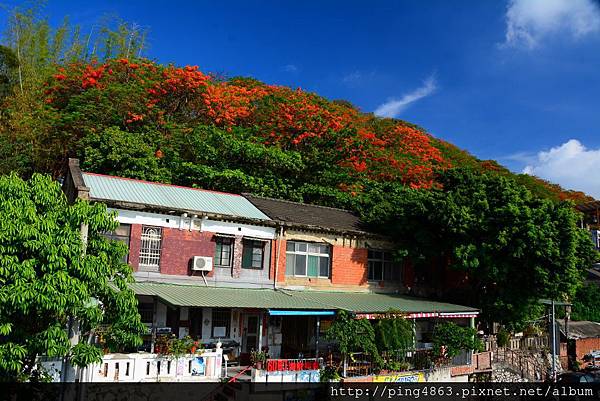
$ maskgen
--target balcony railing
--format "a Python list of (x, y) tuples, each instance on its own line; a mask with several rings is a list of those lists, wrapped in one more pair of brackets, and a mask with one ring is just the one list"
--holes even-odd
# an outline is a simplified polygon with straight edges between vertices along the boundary
[(72, 367), (63, 368), (62, 359), (49, 359), (39, 360), (46, 369), (52, 368), (54, 381), (111, 382), (157, 382), (204, 381), (216, 381), (223, 377), (222, 366), (223, 353), (221, 348), (213, 350), (207, 350), (201, 354), (191, 355), (185, 355), (178, 358), (150, 353), (116, 353), (104, 355), (102, 362), (98, 364), (92, 364), (80, 370)]

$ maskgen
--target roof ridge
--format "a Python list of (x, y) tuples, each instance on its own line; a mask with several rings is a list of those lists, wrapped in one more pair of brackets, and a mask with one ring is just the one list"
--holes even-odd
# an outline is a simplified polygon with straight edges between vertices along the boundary
[(249, 193), (242, 193), (241, 195), (247, 198), (248, 196), (256, 198), (292, 204), (309, 206), (319, 208), (333, 210), (342, 211), (354, 215), (355, 217), (359, 217), (353, 211), (345, 209), (327, 206), (318, 205), (309, 203), (299, 202), (292, 201), (284, 199), (280, 199), (268, 197), (256, 195)]
[(207, 192), (225, 195), (229, 195), (239, 197), (243, 197), (242, 195), (220, 191), (185, 186), (152, 181), (118, 176), (98, 173), (82, 171), (82, 175), (88, 175), (124, 180), (139, 182), (139, 183), (178, 188)]

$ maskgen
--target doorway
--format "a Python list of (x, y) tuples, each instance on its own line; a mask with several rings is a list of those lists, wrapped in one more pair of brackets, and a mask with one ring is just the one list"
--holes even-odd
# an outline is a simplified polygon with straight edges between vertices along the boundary
[(242, 352), (249, 353), (253, 350), (259, 350), (258, 339), (259, 341), (259, 328), (260, 330), (259, 320), (260, 318), (258, 314), (245, 314), (244, 317), (243, 324), (242, 347)]
[(203, 321), (203, 317), (202, 308), (190, 307), (189, 310), (189, 334), (191, 338), (196, 340), (202, 338)]

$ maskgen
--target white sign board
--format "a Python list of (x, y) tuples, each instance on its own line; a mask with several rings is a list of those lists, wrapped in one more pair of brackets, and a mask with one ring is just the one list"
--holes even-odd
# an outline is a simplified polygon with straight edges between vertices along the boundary
[(213, 330), (213, 337), (217, 338), (221, 338), (226, 336), (226, 327), (214, 327)]

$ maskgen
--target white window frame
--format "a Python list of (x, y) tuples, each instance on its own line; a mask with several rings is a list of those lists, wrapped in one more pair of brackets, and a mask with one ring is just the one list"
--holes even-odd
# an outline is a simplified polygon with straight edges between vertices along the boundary
[[(231, 237), (227, 236), (216, 236), (215, 243), (215, 255), (214, 259), (215, 263), (215, 267), (222, 268), (233, 268), (233, 257), (234, 253), (235, 239)], [(217, 261), (222, 262), (223, 246), (227, 246), (229, 249), (228, 253), (229, 257), (227, 261), (228, 264), (217, 264)], [(221, 254), (217, 256), (217, 250), (219, 246), (217, 242), (221, 242), (220, 246), (221, 248)], [(224, 241), (228, 241), (225, 245)]]
[[(316, 278), (329, 279), (331, 275), (331, 266), (332, 262), (331, 253), (331, 245), (326, 243), (314, 243), (302, 241), (287, 241), (286, 246), (286, 275), (290, 277), (307, 277)], [(289, 254), (296, 255), (301, 255), (305, 256), (305, 274), (303, 275), (296, 274), (295, 263), (293, 269), (292, 274), (287, 274), (287, 262)], [(309, 256), (314, 256), (319, 257), (318, 276), (308, 276), (308, 264)], [(327, 257), (328, 263), (327, 276), (321, 276), (320, 263), (320, 257)], [(313, 252), (309, 251), (311, 245), (316, 245), (320, 247), (324, 245), (330, 250), (326, 253), (317, 252)], [(297, 251), (297, 244), (306, 244), (306, 251)], [(294, 251), (287, 250), (287, 246), (292, 243), (294, 244)]]
[(141, 244), (140, 248), (139, 263), (140, 270), (153, 271), (160, 271), (160, 265), (162, 241), (162, 228), (154, 226), (142, 226)]

